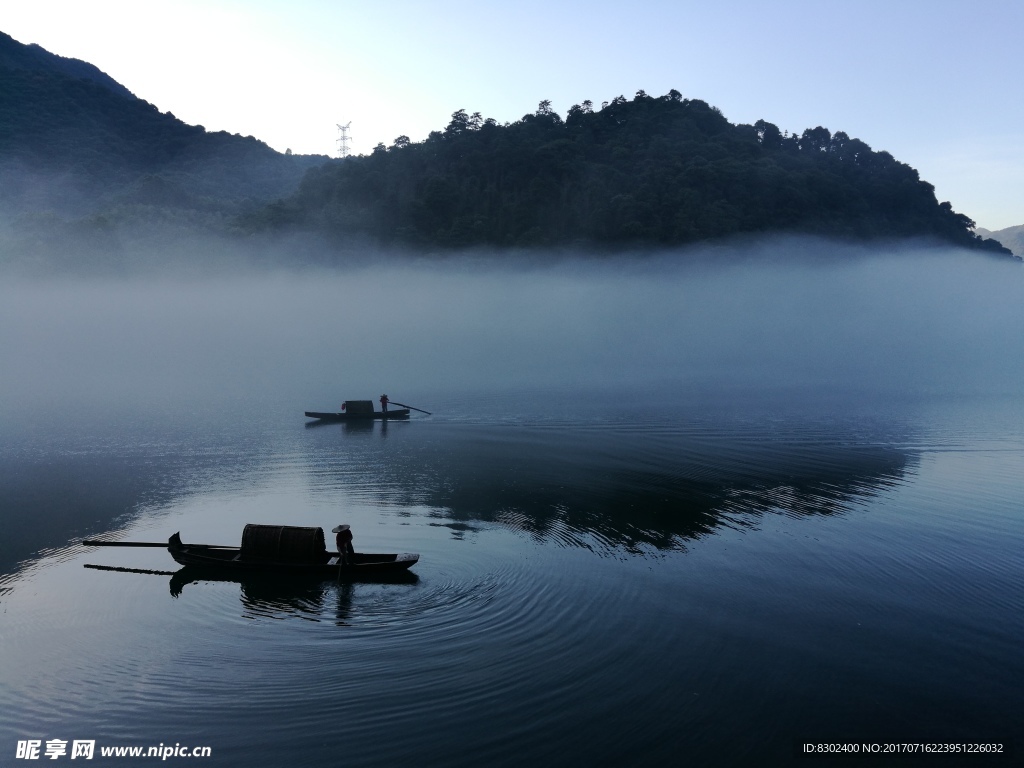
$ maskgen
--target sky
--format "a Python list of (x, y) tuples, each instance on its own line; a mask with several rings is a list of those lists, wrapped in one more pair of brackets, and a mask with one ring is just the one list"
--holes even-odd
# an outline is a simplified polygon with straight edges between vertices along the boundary
[(451, 1), (366, 3), (343, 0), (89, 0), (0, 1), (0, 30), (23, 43), (36, 43), (54, 53), (91, 62), (145, 100), (189, 123), (260, 139), (279, 151), (338, 156), (338, 124), (349, 124), (350, 151), (361, 155), (402, 135), (419, 142), (432, 130), (443, 130), (456, 110), (481, 113), (502, 123), (515, 121), (547, 99), (563, 117), (570, 106), (589, 99), (596, 104), (641, 90), (658, 97), (672, 89), (715, 106), (734, 124), (766, 120), (792, 132), (818, 126), (850, 134), (916, 168), (938, 197), (991, 231), (1024, 223), (1024, 60), (1021, 56), (1024, 3), (1019, 0), (860, 0), (850, 3), (677, 0), (670, 2)]

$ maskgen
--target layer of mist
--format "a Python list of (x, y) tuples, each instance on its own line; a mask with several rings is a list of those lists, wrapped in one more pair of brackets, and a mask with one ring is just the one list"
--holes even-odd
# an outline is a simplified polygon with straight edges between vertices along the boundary
[(123, 408), (238, 402), (324, 410), (346, 399), (398, 392), (409, 399), (422, 392), (506, 391), (521, 388), (626, 388), (647, 385), (746, 389), (810, 388), (819, 392), (1018, 393), (1024, 388), (1021, 330), (1024, 313), (1024, 273), (1019, 266), (964, 252), (929, 249), (875, 252), (818, 243), (829, 258), (793, 258), (789, 245), (761, 246), (756, 257), (714, 265), (710, 260), (672, 258), (573, 260), (505, 266), (467, 261), (389, 263), (343, 270), (259, 271), (200, 278), (175, 277), (7, 279), (0, 288), (0, 412), (30, 414), (107, 404)]

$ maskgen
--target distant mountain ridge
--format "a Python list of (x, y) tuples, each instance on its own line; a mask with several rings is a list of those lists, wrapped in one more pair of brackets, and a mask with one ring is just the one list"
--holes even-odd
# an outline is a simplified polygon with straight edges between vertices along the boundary
[(1024, 258), (1024, 225), (1018, 225), (995, 231), (991, 231), (981, 228), (976, 228), (976, 233), (980, 236), (986, 238), (990, 238), (997, 241), (1014, 253), (1016, 256)]
[(186, 124), (136, 96), (93, 65), (52, 54), (36, 45), (25, 45), (4, 34), (0, 38), (0, 170), (5, 182), (0, 189), (0, 204), (13, 214), (51, 211), (60, 216), (75, 217), (103, 214), (110, 220), (127, 220), (138, 214), (140, 205), (201, 213), (233, 214), (294, 192), (306, 169), (330, 160), (325, 156), (282, 155), (255, 138), (210, 131)]

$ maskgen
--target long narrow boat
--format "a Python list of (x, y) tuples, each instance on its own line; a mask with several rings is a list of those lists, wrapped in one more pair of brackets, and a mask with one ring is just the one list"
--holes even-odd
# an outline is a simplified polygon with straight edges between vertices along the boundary
[(350, 562), (342, 563), (339, 553), (326, 550), (323, 528), (317, 527), (278, 526), (249, 524), (244, 527), (241, 547), (183, 543), (178, 532), (173, 534), (166, 543), (152, 542), (86, 540), (81, 543), (87, 546), (145, 547), (166, 547), (173, 559), (182, 565), (197, 569), (241, 576), (255, 575), (320, 577), (329, 579), (371, 577), (407, 572), (419, 559), (419, 555), (411, 553), (390, 554), (354, 553)]
[(305, 412), (305, 417), (327, 422), (340, 422), (374, 420), (408, 419), (410, 415), (410, 408), (391, 410), (385, 412), (377, 411), (366, 413), (334, 412)]
[(174, 560), (183, 565), (243, 574), (270, 573), (282, 575), (298, 575), (330, 578), (388, 573), (406, 571), (418, 561), (420, 555), (411, 553), (389, 554), (355, 553), (352, 564), (342, 564), (337, 552), (326, 551), (305, 557), (254, 556), (243, 552), (243, 547), (222, 547), (185, 544), (181, 540), (178, 532), (168, 539), (168, 550)]

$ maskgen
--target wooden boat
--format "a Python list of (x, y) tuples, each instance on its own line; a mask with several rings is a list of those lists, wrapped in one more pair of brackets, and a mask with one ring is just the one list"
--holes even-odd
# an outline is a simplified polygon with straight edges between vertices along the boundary
[(373, 420), (408, 419), (410, 415), (410, 408), (390, 410), (386, 412), (374, 411), (367, 413), (333, 412), (305, 412), (305, 417), (327, 422), (340, 422)]
[[(234, 547), (186, 544), (181, 541), (179, 532), (169, 538), (167, 548), (173, 559), (182, 565), (242, 574), (272, 573), (278, 575), (321, 577), (327, 579), (342, 577), (391, 573), (406, 571), (418, 561), (420, 555), (411, 553), (389, 554), (355, 553), (352, 564), (341, 564), (338, 552), (325, 551), (304, 556), (296, 556), (294, 552), (288, 554), (250, 553), (245, 551), (243, 537), (243, 547)], [(283, 530), (289, 527), (277, 526)], [(255, 526), (245, 526), (249, 529)]]
[(174, 560), (183, 566), (206, 571), (244, 576), (252, 575), (317, 577), (326, 579), (345, 578), (373, 578), (405, 572), (418, 561), (420, 555), (411, 553), (391, 554), (355, 553), (351, 562), (342, 564), (338, 553), (326, 550), (323, 528), (316, 527), (276, 526), (248, 524), (244, 527), (241, 547), (183, 543), (178, 532), (173, 534), (166, 543), (87, 540), (82, 542), (85, 546), (166, 547)]
[(305, 412), (306, 417), (316, 419), (322, 422), (352, 422), (379, 419), (405, 419), (409, 417), (411, 409), (431, 416), (429, 411), (391, 401), (400, 408), (386, 411), (374, 411), (373, 402), (369, 400), (344, 401), (341, 412)]

